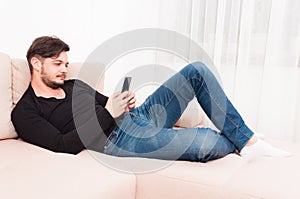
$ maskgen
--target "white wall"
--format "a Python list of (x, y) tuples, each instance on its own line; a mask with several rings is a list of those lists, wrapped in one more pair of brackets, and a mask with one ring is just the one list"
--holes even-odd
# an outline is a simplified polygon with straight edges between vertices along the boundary
[[(18, 0), (0, 0), (0, 22), (2, 27), (0, 34), (0, 51), (7, 53), (12, 57), (21, 58), (25, 58), (27, 50), (34, 38), (44, 35), (56, 35), (70, 45), (71, 49), (69, 53), (69, 58), (70, 62), (84, 62), (95, 49), (105, 41), (112, 37), (127, 31), (140, 28), (151, 27), (157, 27), (159, 19), (159, 11), (163, 11), (158, 6), (160, 0), (147, 1), (149, 0), (129, 0), (125, 1), (119, 0), (100, 1), (96, 0), (82, 0), (78, 1), (62, 0), (43, 1), (37, 0), (28, 0), (24, 1)], [(116, 81), (120, 79), (129, 67), (141, 64), (140, 61), (147, 62), (153, 62), (154, 58), (154, 52), (150, 53), (148, 52), (143, 55), (140, 54), (124, 60), (121, 59), (111, 67), (107, 74), (110, 79), (106, 79), (106, 94), (108, 95), (112, 93)]]
[(145, 0), (129, 0), (125, 1), (117, 0), (111, 0), (107, 1), (103, 0), (81, 0), (77, 1), (63, 0), (39, 1), (41, 0), (0, 0), (0, 19), (1, 25), (0, 50), (6, 52), (14, 57), (24, 58), (28, 47), (34, 38), (43, 35), (55, 35), (67, 42), (71, 47), (70, 56), (70, 60), (75, 61), (84, 61), (89, 54), (99, 45), (104, 41), (113, 36), (129, 30), (145, 27), (157, 27), (158, 19), (158, 0), (149, 1)]
[[(187, 20), (182, 21), (182, 16), (177, 14), (180, 11), (186, 15), (190, 15), (189, 10), (189, 6), (190, 0), (186, 2), (170, 0), (125, 0), (80, 0), (76, 1), (64, 0), (54, 0), (50, 1), (30, 0), (23, 1), (19, 0), (0, 0), (0, 21), (2, 28), (0, 34), (0, 51), (4, 52), (15, 58), (25, 58), (26, 52), (34, 38), (44, 35), (56, 35), (70, 45), (71, 49), (69, 53), (69, 58), (70, 62), (84, 62), (95, 49), (104, 42), (113, 37), (122, 33), (136, 29), (143, 28), (161, 28), (173, 30), (184, 33), (188, 26)], [(105, 92), (107, 95), (111, 94), (116, 87), (116, 82), (127, 72), (135, 66), (146, 64), (157, 63), (156, 55), (156, 51), (148, 52), (138, 52), (126, 57), (120, 58), (111, 66), (106, 75), (111, 78), (105, 80), (106, 87)]]

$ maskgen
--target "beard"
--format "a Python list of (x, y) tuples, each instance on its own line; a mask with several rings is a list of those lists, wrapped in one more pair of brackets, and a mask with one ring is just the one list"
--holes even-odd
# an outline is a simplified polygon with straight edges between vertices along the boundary
[(41, 78), (45, 85), (53, 89), (57, 89), (61, 87), (64, 83), (60, 83), (53, 81), (52, 82), (49, 78), (45, 77), (43, 77)]
[(53, 89), (57, 89), (61, 87), (64, 83), (64, 82), (61, 83), (53, 81), (49, 78), (49, 76), (43, 69), (42, 67), (41, 75), (42, 73), (42, 77), (41, 78), (44, 84), (49, 87)]

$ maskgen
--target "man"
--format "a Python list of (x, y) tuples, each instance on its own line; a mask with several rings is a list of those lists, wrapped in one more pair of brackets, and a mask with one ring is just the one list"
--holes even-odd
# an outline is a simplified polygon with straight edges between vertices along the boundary
[[(63, 152), (75, 154), (86, 148), (98, 151), (107, 154), (118, 156), (132, 156), (165, 159), (187, 160), (205, 162), (222, 157), (237, 150), (241, 156), (267, 156), (282, 157), (289, 156), (289, 153), (275, 148), (256, 137), (252, 131), (248, 128), (241, 117), (228, 99), (212, 73), (203, 63), (197, 62), (188, 65), (168, 80), (151, 95), (146, 100), (141, 106), (135, 107), (135, 95), (131, 92), (116, 93), (109, 98), (97, 92), (84, 82), (77, 80), (65, 80), (67, 72), (69, 46), (57, 38), (45, 36), (34, 40), (27, 53), (27, 59), (32, 76), (30, 85), (12, 112), (12, 120), (17, 132), (22, 139), (28, 142), (56, 152)], [(195, 97), (208, 116), (220, 131), (220, 133), (208, 128), (195, 128), (173, 129), (174, 125), (189, 102)]]

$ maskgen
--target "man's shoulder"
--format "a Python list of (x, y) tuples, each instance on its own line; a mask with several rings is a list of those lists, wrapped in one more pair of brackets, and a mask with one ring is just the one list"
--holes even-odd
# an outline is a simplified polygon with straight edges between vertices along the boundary
[(78, 88), (84, 89), (88, 89), (88, 90), (92, 88), (90, 85), (82, 80), (78, 79), (68, 79), (70, 80), (66, 80), (64, 83), (64, 86), (67, 87), (74, 87), (74, 86)]
[(88, 84), (83, 81), (79, 79), (67, 79), (69, 80), (65, 80), (64, 83), (65, 86), (72, 86), (76, 84), (77, 85), (86, 85)]
[(69, 79), (64, 81), (64, 85), (70, 86), (68, 85), (74, 85), (74, 82), (77, 80), (75, 79)]
[(85, 84), (84, 82), (78, 79), (69, 79), (64, 81), (64, 85), (61, 87), (66, 88), (73, 90), (76, 85), (76, 87), (80, 87), (80, 88), (84, 86)]

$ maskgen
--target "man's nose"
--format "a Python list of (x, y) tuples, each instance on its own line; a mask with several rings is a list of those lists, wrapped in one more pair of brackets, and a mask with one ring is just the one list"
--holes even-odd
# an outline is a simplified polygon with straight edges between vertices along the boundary
[(68, 72), (67, 67), (66, 65), (63, 65), (61, 69), (61, 72), (67, 73)]

